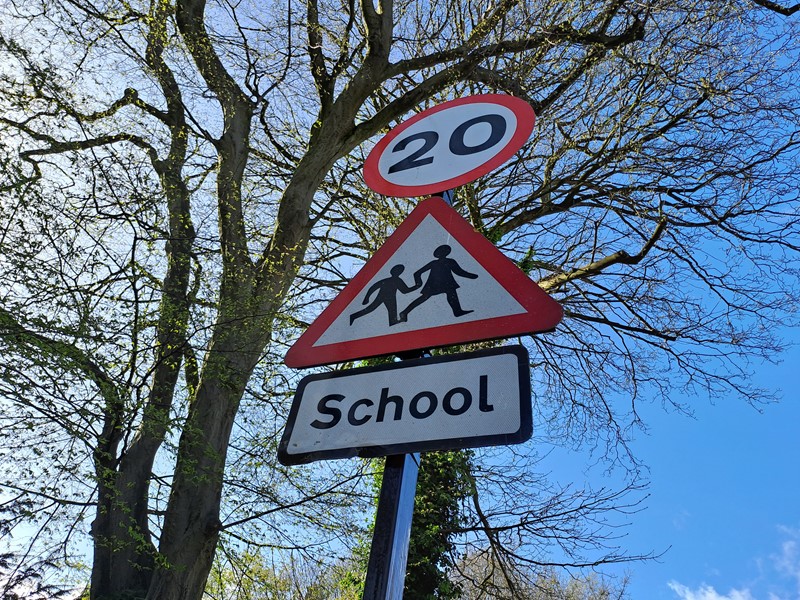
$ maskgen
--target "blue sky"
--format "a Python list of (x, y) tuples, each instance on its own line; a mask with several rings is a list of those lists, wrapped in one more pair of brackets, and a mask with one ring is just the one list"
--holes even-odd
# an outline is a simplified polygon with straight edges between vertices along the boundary
[[(705, 398), (690, 399), (696, 412), (694, 419), (678, 413), (667, 413), (657, 404), (641, 408), (651, 429), (648, 435), (640, 435), (633, 443), (634, 450), (650, 468), (651, 487), (646, 510), (633, 516), (624, 546), (631, 550), (667, 550), (659, 561), (627, 565), (631, 580), (629, 590), (633, 600), (800, 600), (800, 470), (797, 465), (800, 454), (800, 395), (797, 376), (800, 371), (800, 346), (784, 354), (780, 365), (760, 365), (756, 370), (757, 383), (782, 390), (783, 402), (763, 407), (761, 413), (737, 399), (719, 400), (713, 405)], [(800, 344), (800, 333), (785, 332), (785, 336)]]

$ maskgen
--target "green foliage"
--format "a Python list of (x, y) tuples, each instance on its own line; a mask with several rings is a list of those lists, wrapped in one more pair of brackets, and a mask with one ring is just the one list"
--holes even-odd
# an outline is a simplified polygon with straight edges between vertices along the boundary
[(241, 553), (227, 551), (223, 557), (217, 556), (205, 589), (205, 596), (212, 600), (361, 600), (363, 585), (363, 577), (359, 588), (356, 563), (344, 562), (331, 566), (322, 565), (308, 558), (300, 557), (293, 558), (287, 563), (281, 564), (273, 561), (256, 551), (245, 551)]
[(409, 550), (405, 588), (406, 597), (420, 600), (455, 599), (459, 597), (461, 589), (449, 579), (449, 571), (453, 564), (455, 533), (462, 524), (462, 503), (470, 494), (472, 489), (469, 473), (471, 451), (456, 451), (454, 452), (428, 453), (423, 456), (420, 466)]
[(343, 600), (360, 600), (363, 595), (365, 580), (371, 545), (371, 540), (370, 536), (365, 536), (355, 544), (351, 555), (344, 561), (334, 566), (330, 571), (330, 583)]

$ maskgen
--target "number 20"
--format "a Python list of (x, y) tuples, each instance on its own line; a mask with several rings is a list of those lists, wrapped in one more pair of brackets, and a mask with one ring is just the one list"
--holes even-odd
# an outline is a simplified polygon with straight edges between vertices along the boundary
[[(503, 139), (507, 129), (506, 119), (498, 114), (487, 114), (470, 119), (459, 125), (451, 134), (448, 145), (449, 150), (453, 155), (464, 156), (478, 153), (493, 147)], [(392, 153), (404, 151), (412, 142), (423, 140), (423, 145), (403, 159), (389, 166), (388, 174), (394, 173), (430, 164), (434, 161), (435, 156), (426, 156), (437, 144), (439, 140), (439, 134), (434, 131), (421, 131), (398, 141), (392, 149)], [(490, 124), (491, 132), (487, 140), (475, 146), (466, 145), (465, 138), (466, 132), (473, 126), (482, 123)]]

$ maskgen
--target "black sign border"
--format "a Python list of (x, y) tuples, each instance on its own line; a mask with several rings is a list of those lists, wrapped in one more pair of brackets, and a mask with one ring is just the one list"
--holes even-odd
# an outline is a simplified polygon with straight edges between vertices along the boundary
[[(287, 424), (278, 447), (278, 461), (285, 466), (304, 464), (320, 460), (361, 457), (370, 458), (400, 454), (519, 444), (531, 438), (533, 433), (529, 357), (527, 349), (521, 345), (513, 345), (471, 352), (408, 360), (369, 367), (364, 367), (305, 376), (300, 382), (294, 397)], [(520, 398), (520, 427), (516, 432), (461, 438), (451, 438), (394, 444), (315, 451), (292, 454), (288, 453), (288, 446), (300, 406), (300, 402), (305, 388), (312, 381), (341, 378), (359, 374), (381, 372), (415, 367), (513, 353), (517, 358)]]

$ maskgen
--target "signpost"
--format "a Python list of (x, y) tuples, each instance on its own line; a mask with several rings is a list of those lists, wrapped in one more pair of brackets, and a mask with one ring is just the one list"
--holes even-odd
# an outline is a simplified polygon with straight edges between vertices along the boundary
[(408, 552), (420, 455), (414, 454), (387, 456), (385, 463), (371, 550), (368, 563), (363, 596), (363, 600), (402, 600)]
[[(529, 359), (523, 346), (509, 346), (476, 352), (425, 358), (305, 377), (300, 381), (278, 452), (280, 463), (291, 465), (332, 458), (387, 456), (364, 592), (364, 600), (401, 600), (420, 452), (522, 443), (532, 436)], [(443, 200), (437, 197), (423, 200), (289, 350), (284, 361), (290, 367), (307, 367), (385, 355), (404, 355), (412, 351), (551, 330), (562, 320), (562, 308)], [(533, 109), (521, 99), (497, 93), (456, 99), (421, 112), (390, 131), (375, 147), (364, 164), (364, 181), (377, 193), (404, 197), (440, 194), (481, 177), (511, 158), (529, 139), (535, 120)]]

